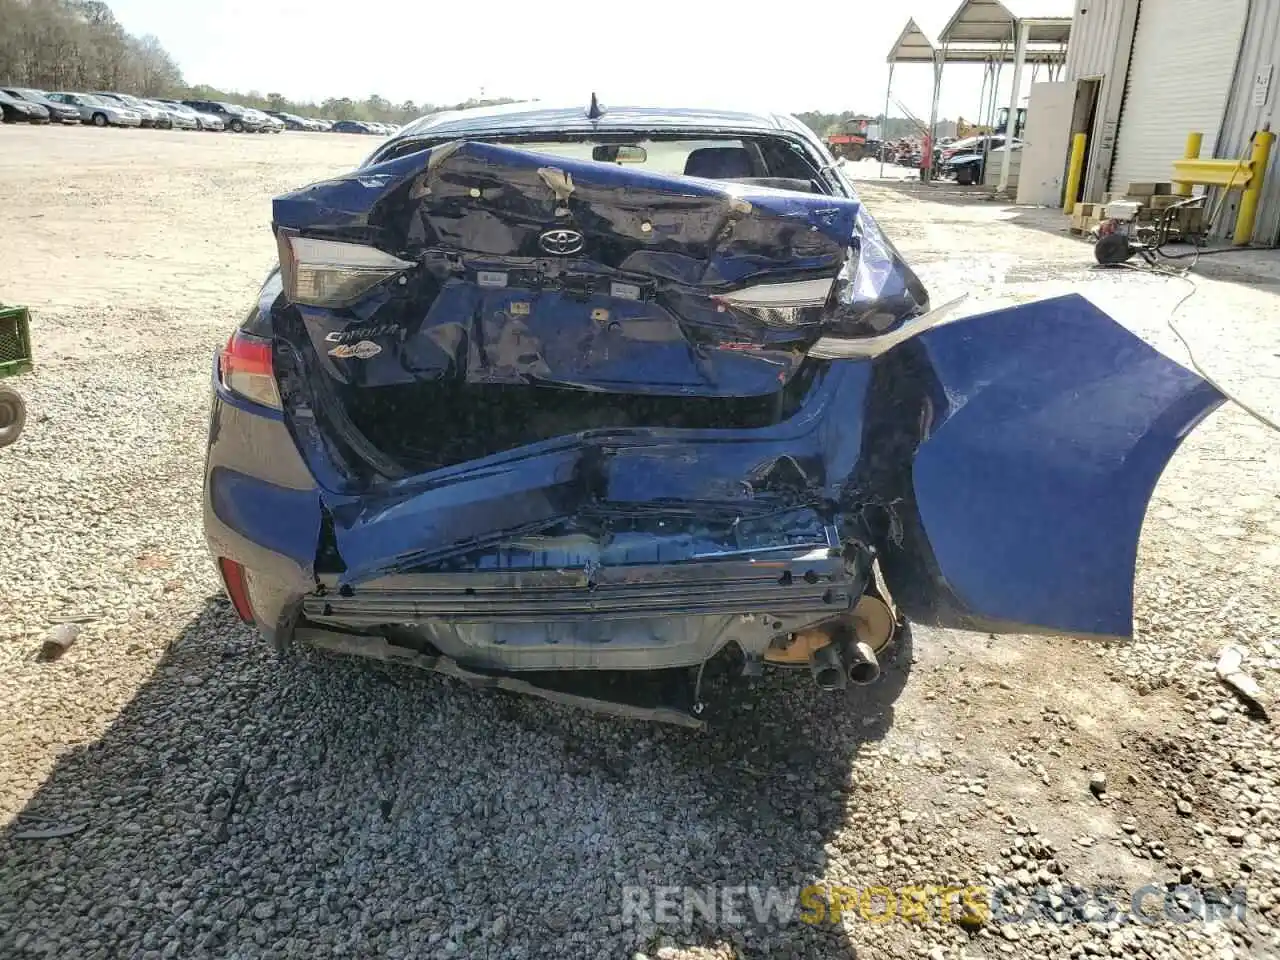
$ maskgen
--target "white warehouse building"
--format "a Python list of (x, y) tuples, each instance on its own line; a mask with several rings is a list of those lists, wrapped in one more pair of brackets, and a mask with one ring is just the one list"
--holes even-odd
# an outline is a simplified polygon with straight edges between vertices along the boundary
[[(1077, 0), (1065, 65), (1065, 81), (1074, 87), (1073, 131), (1089, 134), (1081, 200), (1099, 202), (1105, 192), (1122, 192), (1128, 183), (1171, 181), (1173, 161), (1183, 158), (1189, 133), (1203, 134), (1201, 157), (1248, 161), (1254, 130), (1269, 129), (1276, 117), (1277, 87), (1276, 65), (1280, 58), (1280, 0)], [(1272, 149), (1253, 236), (1256, 243), (1280, 246), (1280, 150)], [(1211, 230), (1217, 237), (1231, 233), (1240, 199), (1239, 191), (1229, 193)]]

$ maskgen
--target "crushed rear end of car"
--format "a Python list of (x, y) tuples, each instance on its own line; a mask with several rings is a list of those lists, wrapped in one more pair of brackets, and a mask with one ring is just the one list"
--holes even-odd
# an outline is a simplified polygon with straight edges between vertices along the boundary
[(806, 668), (825, 690), (875, 682), (901, 613), (926, 622), (977, 629), (1127, 635), (1137, 537), (1150, 490), (1183, 435), (1222, 398), (1200, 379), (1157, 353), (1076, 296), (948, 323), (856, 198), (779, 186), (749, 168), (720, 179), (660, 173), (478, 141), (455, 141), (417, 150), (276, 199), (273, 213), (282, 266), (215, 363), (205, 531), (237, 611), (279, 648), (294, 642), (417, 665), (467, 680), (624, 714), (695, 724), (701, 668), (718, 656), (753, 674), (767, 664)]

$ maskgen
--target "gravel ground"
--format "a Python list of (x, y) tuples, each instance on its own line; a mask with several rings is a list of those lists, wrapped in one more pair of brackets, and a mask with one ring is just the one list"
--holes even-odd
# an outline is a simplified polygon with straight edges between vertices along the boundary
[[(0, 957), (628, 957), (833, 956), (958, 958), (1043, 956), (1264, 957), (1280, 950), (1280, 742), (1266, 718), (1248, 710), (1213, 675), (1219, 649), (1234, 643), (1268, 704), (1280, 669), (1280, 442), (1236, 406), (1217, 411), (1188, 440), (1160, 482), (1144, 532), (1137, 589), (1138, 639), (1126, 645), (915, 630), (894, 679), (872, 696), (821, 696), (804, 677), (772, 677), (753, 687), (717, 689), (711, 730), (699, 734), (595, 717), (375, 665), (311, 656), (277, 663), (220, 599), (199, 529), (199, 494), (209, 357), (244, 310), (273, 252), (267, 225), (272, 194), (353, 165), (372, 141), (328, 135), (222, 136), (157, 132), (5, 128), (0, 173), (7, 190), (0, 236), (0, 296), (32, 306), (40, 369), (20, 384), (33, 412), (26, 436), (0, 455), (0, 585)], [(1084, 291), (1172, 356), (1186, 359), (1164, 321), (1188, 288), (1182, 280), (1091, 272), (1089, 248), (1057, 233), (1060, 218), (885, 180), (864, 184), (864, 198), (942, 298), (965, 287), (977, 308), (1070, 290)], [(807, 886), (992, 886), (1011, 895), (999, 917), (929, 908), (926, 922), (871, 923), (851, 908), (838, 923), (766, 922), (703, 915), (661, 924), (624, 910), (630, 888)], [(1275, 285), (1265, 264), (1254, 271), (1216, 265), (1178, 315), (1214, 376), (1261, 406), (1276, 405)], [(1126, 923), (1078, 890), (1167, 888), (1247, 890), (1244, 920)], [(80, 633), (60, 658), (40, 656), (52, 628)], [(63, 838), (30, 838), (63, 827), (84, 829)]]

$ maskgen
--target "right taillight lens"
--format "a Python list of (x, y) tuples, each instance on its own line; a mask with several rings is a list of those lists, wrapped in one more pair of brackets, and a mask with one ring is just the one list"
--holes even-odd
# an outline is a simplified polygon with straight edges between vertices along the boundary
[(353, 303), (377, 285), (415, 265), (373, 247), (361, 244), (304, 237), (286, 230), (280, 230), (277, 236), (284, 294), (292, 302), (310, 306), (337, 307)]
[(230, 392), (264, 406), (278, 409), (282, 406), (274, 375), (272, 357), (272, 345), (270, 339), (254, 336), (238, 330), (231, 337), (219, 356), (219, 378), (222, 386)]
[(834, 282), (830, 277), (812, 280), (764, 283), (714, 297), (718, 303), (731, 306), (748, 314), (771, 326), (792, 327), (817, 319), (831, 291)]

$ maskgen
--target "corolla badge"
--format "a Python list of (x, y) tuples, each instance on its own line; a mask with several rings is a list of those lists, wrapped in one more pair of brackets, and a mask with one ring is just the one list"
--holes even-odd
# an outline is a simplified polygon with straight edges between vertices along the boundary
[(558, 256), (567, 256), (580, 252), (584, 245), (584, 236), (576, 230), (557, 228), (544, 231), (539, 238), (539, 243), (543, 250), (550, 254)]

